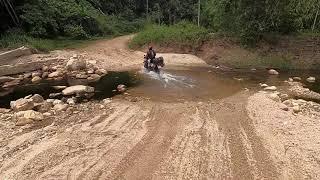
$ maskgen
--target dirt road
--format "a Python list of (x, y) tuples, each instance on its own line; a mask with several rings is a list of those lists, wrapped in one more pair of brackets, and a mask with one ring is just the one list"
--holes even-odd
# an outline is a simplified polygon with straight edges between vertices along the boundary
[[(78, 107), (86, 106), (77, 113), (60, 114), (50, 121), (49, 125), (39, 129), (24, 129), (14, 126), (13, 122), (1, 120), (0, 130), (3, 135), (0, 139), (0, 179), (138, 179), (265, 179), (280, 179), (287, 178), (292, 179), (304, 177), (303, 173), (292, 173), (287, 176), (283, 176), (283, 170), (280, 163), (271, 156), (270, 149), (256, 129), (256, 122), (249, 118), (247, 111), (247, 101), (251, 93), (245, 92), (240, 92), (232, 96), (218, 100), (198, 101), (187, 101), (183, 103), (168, 103), (152, 101), (143, 98), (137, 102), (130, 102), (120, 97), (116, 98), (109, 104), (102, 108), (100, 106), (102, 102), (89, 102)], [(108, 41), (100, 41), (79, 52), (86, 53), (91, 60), (95, 60), (102, 66), (113, 69), (127, 69), (141, 65), (142, 52), (129, 51), (126, 47), (126, 43), (131, 37), (127, 36)], [(168, 61), (169, 67), (177, 65), (193, 66), (206, 65), (201, 59), (191, 55), (163, 54)], [(294, 171), (295, 166), (287, 163)]]

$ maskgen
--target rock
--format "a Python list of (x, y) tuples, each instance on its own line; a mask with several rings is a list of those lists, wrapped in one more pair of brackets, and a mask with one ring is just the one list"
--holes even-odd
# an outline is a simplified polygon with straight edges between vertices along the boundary
[(11, 110), (10, 109), (0, 108), (0, 113), (9, 113)]
[(4, 88), (8, 88), (16, 86), (20, 84), (20, 80), (19, 79), (15, 79), (15, 80), (7, 82), (6, 81), (2, 87)]
[(36, 111), (44, 113), (45, 112), (46, 112), (50, 111), (53, 106), (53, 104), (45, 101), (42, 103), (38, 104), (35, 108)]
[(97, 69), (95, 72), (95, 74), (101, 75), (100, 76), (108, 74), (106, 73), (108, 72), (104, 69)]
[(113, 101), (109, 98), (105, 99), (103, 101), (104, 104), (108, 104), (112, 102)]
[(49, 72), (43, 72), (42, 76), (41, 76), (43, 79), (48, 77), (49, 76)]
[(289, 78), (288, 80), (289, 82), (293, 82), (294, 81), (293, 78)]
[(21, 126), (32, 123), (35, 121), (41, 121), (45, 118), (44, 117), (41, 113), (31, 110), (27, 110), (29, 111), (21, 111), (14, 114), (12, 119), (15, 121), (17, 126)]
[(18, 75), (18, 79), (21, 81), (24, 80), (24, 75), (20, 75), (22, 74)]
[(63, 104), (63, 101), (59, 100), (54, 100), (52, 104), (53, 104), (53, 106), (60, 104)]
[(88, 81), (91, 82), (96, 82), (100, 80), (101, 78), (101, 76), (97, 74), (92, 74), (92, 76), (91, 74), (89, 78), (88, 76)]
[(89, 70), (88, 69), (87, 74), (94, 74), (94, 70)]
[(282, 103), (289, 107), (293, 107), (293, 105), (292, 100), (286, 100)]
[(68, 100), (67, 98), (67, 103), (70, 105), (75, 105), (76, 103), (76, 98), (69, 98)]
[(37, 84), (41, 82), (42, 78), (38, 77), (40, 76), (37, 76), (33, 77), (31, 81), (32, 81), (33, 84)]
[(47, 112), (42, 114), (47, 117), (48, 117), (52, 115), (51, 113)]
[(280, 97), (282, 101), (289, 99), (289, 95), (287, 94), (280, 94)]
[(89, 60), (88, 63), (94, 65), (98, 64), (97, 63), (97, 61), (95, 60)]
[(255, 71), (254, 72), (258, 70), (255, 68), (251, 68), (251, 71)]
[(285, 111), (289, 111), (289, 109), (287, 105), (283, 104), (281, 104), (280, 107), (280, 109)]
[(77, 74), (76, 77), (78, 79), (87, 79), (88, 77), (88, 75), (84, 74)]
[(238, 81), (243, 81), (245, 79), (241, 78), (232, 78)]
[(104, 109), (106, 107), (104, 105), (100, 105), (100, 109)]
[(10, 104), (12, 110), (17, 111), (21, 111), (32, 110), (34, 108), (34, 104), (33, 100), (27, 99), (19, 99), (15, 101), (11, 101)]
[(63, 73), (59, 71), (56, 71), (51, 73), (47, 76), (50, 78), (54, 78), (63, 76)]
[(72, 86), (67, 88), (62, 91), (63, 95), (67, 96), (71, 95), (80, 94), (90, 93), (94, 93), (94, 88), (89, 86), (79, 85), (75, 85), (77, 86)]
[(300, 81), (303, 80), (299, 77), (293, 77), (293, 80), (296, 81)]
[(267, 72), (271, 75), (279, 75), (279, 72), (275, 71), (277, 70), (271, 69)]
[(49, 71), (49, 67), (47, 66), (43, 66), (42, 69), (43, 72), (45, 72)]
[(299, 113), (301, 111), (300, 106), (294, 106), (293, 109), (294, 114), (295, 113)]
[(31, 73), (27, 73), (25, 74), (24, 75), (24, 79), (26, 79), (31, 78), (32, 74)]
[(117, 91), (122, 93), (126, 91), (126, 86), (121, 84), (117, 86)]
[(280, 102), (281, 101), (280, 97), (275, 93), (271, 93), (273, 94), (268, 94), (267, 97), (277, 102)]
[(49, 96), (49, 98), (53, 98), (53, 99), (58, 97), (63, 95), (61, 94), (63, 93), (50, 93)]
[(44, 102), (44, 98), (40, 95), (39, 94), (35, 94), (31, 97), (29, 98), (35, 103), (40, 103)]
[(53, 108), (54, 110), (58, 112), (65, 111), (68, 107), (68, 105), (66, 104), (56, 104)]
[(314, 77), (310, 77), (305, 80), (310, 83), (314, 83), (316, 80), (316, 78)]
[(24, 99), (29, 99), (33, 96), (31, 95), (27, 95), (29, 96), (24, 97)]
[(3, 76), (1, 77), (0, 78), (0, 84), (11, 81), (15, 80), (17, 79), (9, 76)]
[(52, 103), (56, 100), (54, 99), (47, 99), (46, 102), (54, 104)]
[(260, 82), (260, 87), (265, 88), (269, 86), (266, 84), (261, 84)]
[(80, 59), (77, 57), (73, 57), (67, 62), (66, 69), (69, 71), (75, 71), (82, 70), (86, 69), (86, 61), (82, 59)]
[(277, 87), (273, 86), (268, 87), (264, 88), (265, 91), (276, 91), (277, 89)]
[(291, 96), (296, 98), (303, 99), (311, 100), (316, 101), (320, 101), (320, 94), (316, 92), (309, 90), (311, 89), (305, 88), (301, 85), (299, 84), (297, 84), (295, 85), (290, 88), (289, 87), (289, 92)]
[(67, 88), (67, 86), (54, 86), (52, 87), (56, 90), (63, 90)]
[(43, 75), (39, 72), (33, 72), (31, 77), (33, 78), (37, 76), (39, 77)]

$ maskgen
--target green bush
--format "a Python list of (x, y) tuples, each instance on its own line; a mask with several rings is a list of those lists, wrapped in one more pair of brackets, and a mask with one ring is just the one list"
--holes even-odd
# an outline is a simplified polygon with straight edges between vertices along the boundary
[(201, 44), (208, 36), (208, 32), (205, 28), (199, 27), (193, 24), (186, 22), (182, 22), (172, 26), (168, 26), (162, 25), (163, 26), (155, 25), (151, 25), (147, 26), (144, 30), (136, 35), (130, 43), (130, 48), (135, 48), (143, 46), (147, 44), (154, 43), (161, 45), (167, 44), (169, 43), (183, 45), (189, 45), (193, 47), (195, 47)]
[(64, 31), (65, 35), (72, 38), (73, 39), (87, 39), (89, 37), (85, 30), (84, 30), (82, 26), (77, 25), (73, 26), (74, 25), (69, 25), (65, 27)]

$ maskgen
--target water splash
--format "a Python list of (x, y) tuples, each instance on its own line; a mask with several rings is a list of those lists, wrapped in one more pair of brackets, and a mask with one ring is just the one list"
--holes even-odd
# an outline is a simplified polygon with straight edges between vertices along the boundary
[(168, 73), (162, 70), (160, 73), (156, 73), (152, 71), (147, 71), (147, 70), (143, 68), (140, 72), (148, 76), (149, 78), (160, 81), (164, 86), (165, 88), (169, 86), (175, 86), (192, 88), (195, 86), (193, 80), (184, 76), (179, 76)]

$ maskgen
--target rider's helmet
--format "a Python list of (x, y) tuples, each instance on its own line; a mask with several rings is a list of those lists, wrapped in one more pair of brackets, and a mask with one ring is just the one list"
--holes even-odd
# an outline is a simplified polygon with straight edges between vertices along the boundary
[(149, 46), (149, 50), (152, 50), (154, 48), (151, 46)]

